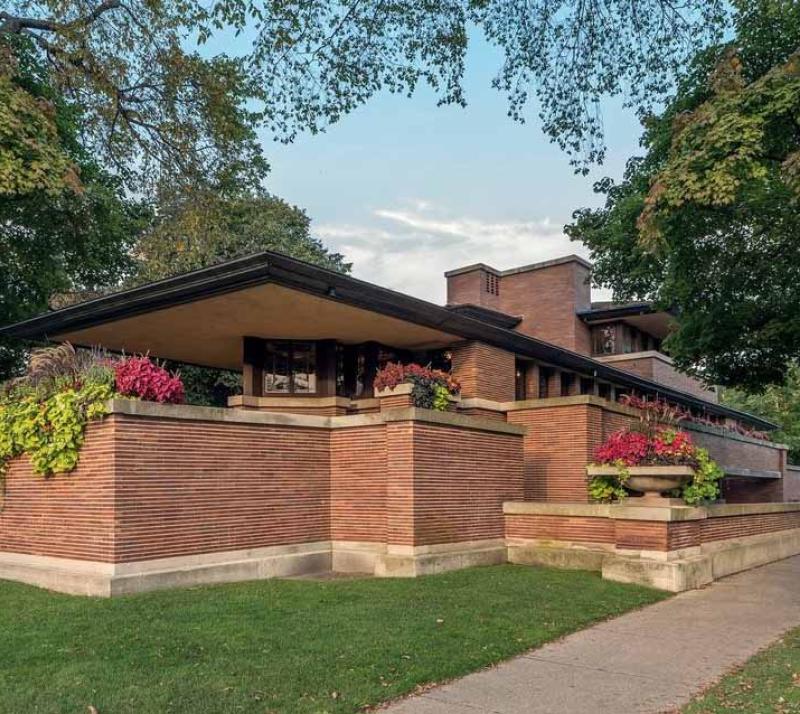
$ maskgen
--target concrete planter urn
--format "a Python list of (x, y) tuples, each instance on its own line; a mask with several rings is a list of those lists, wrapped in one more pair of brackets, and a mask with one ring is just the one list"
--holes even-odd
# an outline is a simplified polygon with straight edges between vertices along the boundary
[[(628, 467), (629, 478), (624, 482), (625, 488), (644, 494), (641, 498), (632, 499), (627, 502), (631, 505), (644, 506), (659, 506), (666, 507), (684, 504), (681, 500), (662, 496), (664, 492), (680, 488), (690, 481), (694, 475), (694, 471), (690, 466), (680, 465), (645, 465)], [(613, 465), (588, 465), (587, 470), (588, 476), (615, 476), (619, 474), (619, 469)]]

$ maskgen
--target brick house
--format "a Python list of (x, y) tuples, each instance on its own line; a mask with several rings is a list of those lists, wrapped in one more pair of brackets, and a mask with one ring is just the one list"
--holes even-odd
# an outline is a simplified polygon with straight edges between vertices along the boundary
[[(0, 519), (0, 575), (71, 592), (109, 595), (177, 584), (229, 580), (327, 570), (410, 576), (468, 565), (502, 562), (552, 563), (601, 569), (605, 576), (683, 590), (739, 569), (800, 551), (800, 505), (787, 503), (799, 473), (787, 468), (786, 448), (747, 433), (775, 428), (769, 422), (718, 403), (714, 390), (676, 371), (660, 347), (674, 317), (644, 304), (592, 304), (587, 262), (573, 255), (502, 272), (480, 263), (447, 272), (447, 306), (439, 306), (274, 253), (263, 253), (69, 307), (0, 330), (15, 338), (73, 342), (242, 372), (244, 391), (224, 408), (169, 406), (115, 399), (105, 420), (90, 425), (77, 470), (45, 480), (33, 476), (23, 458), (10, 464)], [(705, 419), (686, 426), (727, 472), (723, 488), (726, 503), (702, 508), (649, 509), (588, 503), (586, 467), (596, 446), (611, 432), (631, 422), (637, 413), (617, 401), (624, 393), (668, 400)], [(374, 373), (388, 361), (429, 363), (451, 371), (462, 385), (460, 400), (444, 413), (413, 408), (407, 389), (375, 394)]]

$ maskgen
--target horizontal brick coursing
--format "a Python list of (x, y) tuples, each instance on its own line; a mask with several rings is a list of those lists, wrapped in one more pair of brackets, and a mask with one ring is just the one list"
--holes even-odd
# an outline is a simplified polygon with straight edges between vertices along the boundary
[(380, 408), (379, 406), (380, 411), (384, 411), (392, 409), (400, 409), (409, 408), (414, 406), (412, 394), (399, 394), (393, 395), (383, 396), (379, 398)]
[(564, 516), (510, 514), (505, 516), (506, 537), (513, 539), (531, 539), (564, 541), (580, 543), (614, 543), (614, 524), (610, 519), (604, 518)]
[(463, 398), (480, 398), (500, 402), (514, 401), (515, 395), (515, 358), (513, 354), (480, 342), (463, 342), (452, 346), (452, 373), (461, 385), (461, 394)]
[(290, 425), (195, 421), (117, 414), (89, 427), (77, 470), (48, 479), (33, 476), (25, 458), (11, 463), (5, 507), (0, 513), (0, 550), (108, 562), (123, 562), (332, 540), (398, 544), (415, 546), (503, 537), (502, 502), (522, 498), (521, 435), (413, 421), (391, 421), (331, 429)]
[(700, 529), (702, 542), (707, 542), (774, 532), (796, 528), (800, 528), (800, 512), (787, 512), (785, 513), (759, 514), (710, 518), (700, 522)]
[(615, 355), (613, 359), (601, 360), (616, 368), (639, 375), (645, 378), (715, 403), (718, 401), (716, 393), (712, 390), (707, 389), (703, 383), (687, 375), (677, 371), (671, 364), (662, 358), (650, 355), (640, 356), (633, 354), (627, 359), (621, 359)]
[(507, 538), (519, 540), (548, 540), (601, 545), (613, 544), (616, 548), (632, 550), (672, 551), (699, 546), (706, 543), (800, 528), (800, 512), (749, 514), (701, 519), (689, 521), (645, 521), (599, 517), (528, 514), (507, 514), (505, 520)]
[(117, 562), (327, 540), (330, 530), (329, 431), (285, 426), (176, 421), (115, 416), (117, 434), (115, 444), (117, 534), (114, 558)]
[(576, 262), (569, 262), (502, 276), (500, 284), (500, 311), (524, 318), (515, 330), (586, 355), (591, 353), (590, 330), (576, 313), (591, 306), (589, 272), (586, 267)]
[(421, 545), (498, 538), (504, 535), (502, 505), (505, 501), (519, 500), (523, 497), (522, 448), (520, 436), (416, 423), (410, 435), (414, 469), (413, 511), (414, 515), (414, 544)]
[(0, 516), (0, 551), (5, 551), (83, 560), (112, 561), (114, 556), (115, 489), (113, 476), (114, 446), (114, 426), (110, 420), (88, 425), (79, 464), (72, 473), (45, 477), (34, 475), (26, 457), (16, 458), (10, 463), (5, 482), (5, 497)]
[(331, 508), (331, 539), (339, 541), (386, 542), (386, 528), (387, 450), (385, 429), (382, 423), (374, 426), (334, 430), (331, 434), (330, 488)]
[[(595, 444), (601, 440), (602, 423), (590, 418), (590, 407), (585, 404), (564, 407), (540, 408), (507, 412), (507, 422), (527, 426), (527, 433), (524, 439), (524, 460), (525, 500), (557, 502), (588, 502), (586, 467)], [(599, 412), (597, 407), (591, 410)]]

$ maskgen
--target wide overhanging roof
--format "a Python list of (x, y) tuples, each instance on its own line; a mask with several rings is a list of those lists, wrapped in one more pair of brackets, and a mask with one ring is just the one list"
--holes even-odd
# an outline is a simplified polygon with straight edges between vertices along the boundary
[(241, 366), (242, 336), (307, 339), (335, 339), (349, 344), (373, 340), (398, 348), (417, 349), (443, 347), (463, 339), (481, 341), (519, 355), (647, 393), (654, 394), (716, 414), (737, 418), (768, 429), (775, 426), (762, 419), (650, 381), (585, 356), (452, 310), (273, 252), (264, 252), (64, 308), (0, 329), (1, 335), (38, 341), (64, 341), (83, 346), (99, 345), (114, 351), (147, 352), (156, 357), (221, 368), (237, 369)]
[(657, 309), (650, 302), (637, 302), (623, 304), (605, 303), (593, 304), (591, 309), (578, 312), (579, 317), (589, 325), (620, 321), (635, 327), (659, 339), (665, 338), (671, 332), (674, 316), (671, 312)]

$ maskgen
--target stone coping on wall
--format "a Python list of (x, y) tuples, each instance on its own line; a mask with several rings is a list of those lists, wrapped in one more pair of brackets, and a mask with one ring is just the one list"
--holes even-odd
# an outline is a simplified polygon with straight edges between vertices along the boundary
[(664, 521), (668, 522), (698, 520), (721, 517), (731, 517), (800, 511), (800, 503), (712, 504), (698, 507), (684, 506), (658, 507), (627, 504), (600, 504), (528, 502), (507, 502), (503, 504), (504, 515), (527, 515), (608, 518), (620, 520)]
[(234, 408), (244, 407), (263, 408), (271, 406), (290, 407), (338, 407), (349, 408), (352, 403), (352, 399), (336, 396), (329, 396), (325, 397), (312, 395), (302, 397), (284, 396), (267, 396), (235, 395), (228, 398), (228, 406)]
[(409, 421), (505, 434), (524, 435), (528, 429), (523, 426), (455, 413), (415, 408), (390, 409), (384, 412), (373, 414), (334, 416), (307, 415), (214, 407), (164, 404), (128, 399), (115, 398), (107, 402), (107, 413), (153, 418), (228, 423), (291, 426), (302, 428), (334, 429), (376, 425), (390, 422)]

